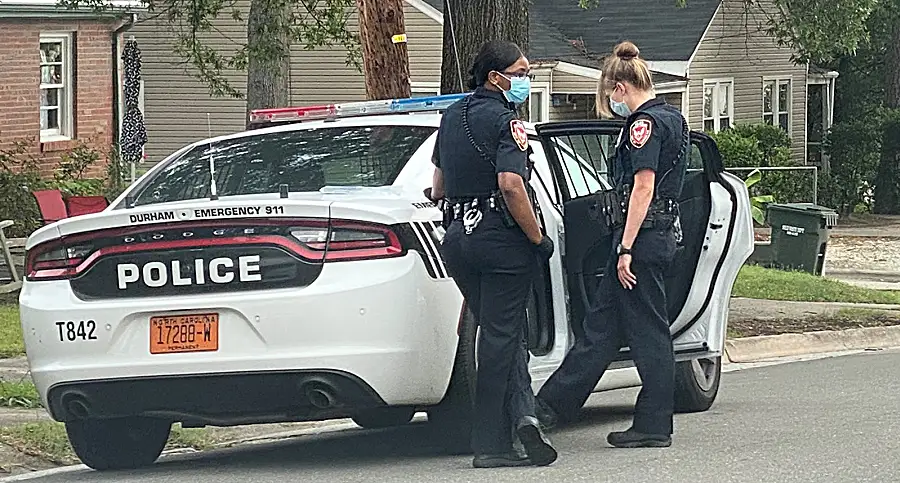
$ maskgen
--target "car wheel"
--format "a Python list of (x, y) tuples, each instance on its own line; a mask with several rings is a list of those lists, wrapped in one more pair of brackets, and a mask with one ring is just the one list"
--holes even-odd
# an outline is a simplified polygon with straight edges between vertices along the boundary
[(374, 429), (405, 425), (411, 421), (415, 414), (414, 408), (400, 407), (381, 407), (361, 411), (351, 418), (358, 425), (367, 429)]
[(171, 423), (164, 420), (140, 417), (113, 419), (85, 419), (66, 422), (66, 429), (69, 440), (76, 454), (85, 465), (96, 470), (132, 469), (152, 464), (157, 460), (165, 446), (171, 430)]
[(681, 362), (676, 366), (675, 389), (675, 411), (681, 413), (700, 412), (708, 410), (716, 399), (720, 384), (721, 372), (721, 357), (704, 358)]
[(437, 439), (450, 454), (471, 454), (470, 439), (476, 376), (476, 339), (477, 325), (473, 314), (467, 309), (461, 322), (458, 346), (449, 387), (442, 401), (437, 405), (427, 410), (428, 422), (441, 437)]

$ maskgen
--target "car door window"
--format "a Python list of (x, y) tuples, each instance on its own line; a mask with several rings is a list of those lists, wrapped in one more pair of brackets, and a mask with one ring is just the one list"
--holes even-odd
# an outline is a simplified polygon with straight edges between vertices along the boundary
[(703, 158), (702, 153), (699, 146), (696, 142), (691, 142), (691, 152), (689, 158), (687, 169), (700, 171), (704, 170), (704, 162)]
[(535, 171), (532, 180), (536, 180), (537, 182), (547, 194), (549, 196), (551, 203), (555, 204), (559, 203), (559, 189), (553, 182), (554, 178), (545, 152), (543, 146), (540, 141), (533, 137), (529, 139), (529, 144), (532, 149), (531, 159), (534, 163)]
[(591, 133), (553, 137), (551, 142), (562, 167), (564, 180), (571, 198), (576, 198), (589, 195), (610, 188), (612, 184), (610, 168), (615, 152), (617, 137), (610, 134), (595, 134)]

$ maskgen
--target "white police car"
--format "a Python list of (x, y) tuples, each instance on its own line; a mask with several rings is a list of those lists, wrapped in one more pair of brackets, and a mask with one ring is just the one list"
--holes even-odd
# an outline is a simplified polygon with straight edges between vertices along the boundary
[[(406, 424), (417, 411), (427, 411), (430, 424), (440, 425), (447, 441), (464, 442), (474, 374), (474, 324), (439, 255), (441, 213), (421, 194), (431, 183), (431, 155), (441, 110), (461, 97), (452, 96), (256, 111), (252, 118), (270, 126), (193, 143), (168, 157), (135, 183), (103, 212), (64, 220), (37, 230), (27, 241), (27, 275), (20, 296), (22, 326), (33, 379), (53, 418), (66, 423), (69, 438), (81, 460), (96, 470), (150, 465), (160, 454), (174, 421), (190, 426), (317, 420), (351, 417), (364, 428)], [(581, 121), (527, 126), (537, 171), (532, 180), (542, 207), (542, 224), (559, 248), (538, 278), (528, 310), (532, 376), (536, 390), (559, 364), (573, 340), (611, 249), (592, 224), (597, 191), (608, 186), (605, 173), (621, 124), (613, 121)], [(679, 411), (706, 410), (717, 395), (731, 287), (741, 266), (754, 248), (748, 192), (740, 179), (724, 171), (715, 144), (697, 132), (681, 202), (685, 245), (667, 282), (672, 331), (679, 361), (677, 405)], [(602, 381), (598, 391), (640, 384), (626, 348)]]

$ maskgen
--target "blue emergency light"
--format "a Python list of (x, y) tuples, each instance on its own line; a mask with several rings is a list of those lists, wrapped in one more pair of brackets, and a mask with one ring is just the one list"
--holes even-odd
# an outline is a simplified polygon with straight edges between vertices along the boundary
[(443, 110), (459, 100), (465, 97), (470, 93), (461, 93), (426, 97), (333, 104), (299, 107), (261, 109), (250, 111), (250, 123), (277, 122), (291, 122), (339, 118), (378, 114), (400, 114)]

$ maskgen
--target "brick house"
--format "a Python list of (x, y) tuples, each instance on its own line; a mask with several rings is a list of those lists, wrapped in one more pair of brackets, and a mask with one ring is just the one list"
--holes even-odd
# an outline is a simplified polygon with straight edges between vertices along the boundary
[[(9, 148), (14, 141), (26, 141), (31, 153), (39, 157), (42, 173), (50, 174), (63, 153), (82, 141), (105, 153), (117, 138), (121, 111), (121, 52), (124, 32), (133, 22), (133, 15), (122, 11), (130, 2), (116, 2), (116, 9), (103, 12), (84, 10), (68, 10), (56, 6), (56, 0), (0, 0), (0, 147)], [(98, 165), (91, 174), (99, 175), (104, 167)]]

